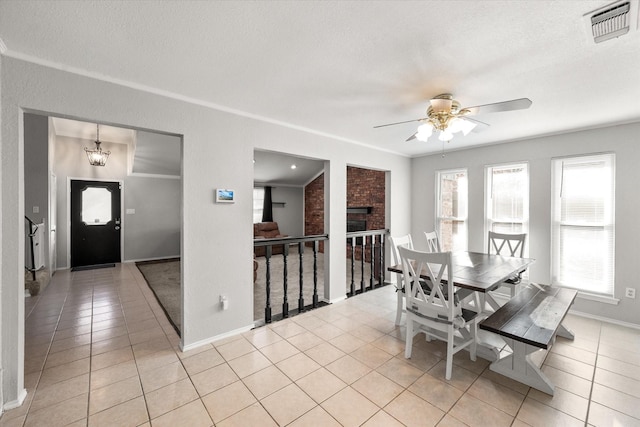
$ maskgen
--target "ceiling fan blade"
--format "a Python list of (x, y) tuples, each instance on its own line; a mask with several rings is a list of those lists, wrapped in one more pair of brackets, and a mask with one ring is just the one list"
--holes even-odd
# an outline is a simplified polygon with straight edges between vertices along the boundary
[(414, 122), (423, 121), (421, 120), (426, 120), (426, 118), (419, 118), (421, 119), (416, 119), (405, 121), (392, 123), (374, 126), (373, 128), (379, 128), (383, 127), (390, 126), (407, 123)]
[(406, 140), (405, 142), (412, 141), (410, 140), (416, 139), (416, 137), (418, 133), (419, 132), (416, 132), (407, 139)]
[(530, 107), (532, 103), (531, 99), (525, 98), (521, 98), (508, 101), (476, 106), (470, 107), (466, 107), (463, 109), (471, 111), (467, 115), (483, 114), (488, 113), (510, 111), (515, 110), (526, 109)]
[(481, 132), (491, 126), (489, 124), (476, 119), (474, 119), (466, 116), (462, 119), (472, 122), (476, 124), (476, 127), (472, 129), (471, 133), (472, 132), (476, 133)]

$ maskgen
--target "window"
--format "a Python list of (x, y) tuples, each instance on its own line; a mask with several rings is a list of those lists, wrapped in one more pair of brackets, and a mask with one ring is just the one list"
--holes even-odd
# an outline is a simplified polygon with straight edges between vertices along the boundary
[(467, 196), (468, 192), (467, 187), (467, 170), (460, 170), (442, 171), (437, 173), (437, 177), (436, 226), (441, 243), (441, 249), (444, 251), (467, 251)]
[(528, 167), (526, 163), (495, 166), (487, 166), (485, 170), (485, 237), (488, 236), (488, 231), (511, 234), (528, 233), (529, 197), (529, 188)]
[(262, 221), (263, 210), (264, 200), (264, 188), (254, 188), (253, 193), (253, 223), (258, 223)]
[(615, 160), (614, 154), (597, 155), (553, 160), (552, 239), (552, 283), (593, 294), (612, 297), (614, 288), (614, 220)]

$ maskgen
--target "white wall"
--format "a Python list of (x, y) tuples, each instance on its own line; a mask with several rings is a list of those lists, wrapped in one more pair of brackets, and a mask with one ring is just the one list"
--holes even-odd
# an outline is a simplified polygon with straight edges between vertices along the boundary
[[(637, 286), (638, 271), (637, 267), (640, 244), (640, 222), (638, 216), (640, 205), (640, 192), (637, 187), (640, 182), (640, 123), (577, 132), (473, 149), (449, 152), (443, 157), (436, 155), (412, 159), (412, 179), (415, 188), (412, 209), (412, 234), (419, 236), (435, 227), (435, 171), (444, 169), (467, 168), (469, 184), (469, 250), (485, 252), (484, 233), (484, 166), (490, 165), (525, 161), (529, 163), (530, 186), (530, 220), (529, 255), (537, 261), (529, 270), (531, 280), (543, 283), (550, 283), (551, 271), (551, 158), (556, 157), (605, 152), (616, 152), (616, 236), (615, 297), (622, 299), (618, 305), (577, 299), (573, 309), (578, 311), (640, 325), (640, 299), (624, 299), (624, 288)], [(449, 144), (455, 147), (455, 139)]]
[(304, 207), (303, 203), (304, 197), (304, 189), (300, 187), (292, 187), (274, 186), (272, 189), (272, 202), (284, 202), (285, 206), (277, 205), (273, 205), (273, 218), (278, 224), (281, 234), (295, 237), (304, 235)]
[[(330, 253), (326, 254), (330, 268), (328, 279), (331, 300), (343, 297), (345, 292), (346, 165), (350, 163), (391, 172), (390, 199), (391, 227), (401, 232), (409, 229), (409, 159), (282, 126), (212, 109), (202, 104), (190, 103), (29, 63), (4, 56), (2, 66), (2, 171), (2, 302), (3, 352), (5, 401), (15, 399), (22, 386), (24, 318), (22, 301), (24, 290), (20, 276), (23, 260), (23, 239), (18, 232), (24, 212), (22, 118), (22, 109), (160, 131), (183, 136), (182, 225), (181, 243), (183, 296), (183, 346), (192, 347), (233, 332), (247, 329), (253, 325), (253, 279), (252, 275), (253, 233), (252, 221), (253, 153), (256, 148), (327, 160), (330, 166), (326, 175), (330, 195), (326, 201), (331, 209), (327, 216)], [(233, 204), (215, 204), (212, 191), (217, 187), (229, 187), (237, 190), (237, 201)], [(218, 296), (223, 293), (229, 296), (230, 308), (224, 312), (219, 309)]]

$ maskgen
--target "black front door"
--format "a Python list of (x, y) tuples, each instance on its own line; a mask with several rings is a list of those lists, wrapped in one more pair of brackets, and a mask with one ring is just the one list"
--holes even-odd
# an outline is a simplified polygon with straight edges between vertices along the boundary
[(121, 209), (120, 183), (77, 180), (71, 180), (71, 267), (97, 266), (105, 264), (119, 263), (121, 259), (120, 243), (121, 227), (120, 215)]

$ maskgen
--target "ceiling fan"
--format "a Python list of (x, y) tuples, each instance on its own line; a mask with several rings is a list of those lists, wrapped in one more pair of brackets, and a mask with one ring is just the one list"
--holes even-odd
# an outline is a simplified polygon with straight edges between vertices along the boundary
[(465, 136), (474, 129), (478, 130), (482, 127), (489, 127), (486, 123), (467, 117), (472, 115), (526, 109), (531, 106), (532, 102), (529, 98), (522, 98), (501, 102), (470, 107), (461, 108), (459, 102), (453, 99), (452, 94), (440, 94), (430, 100), (430, 104), (426, 112), (426, 117), (417, 119), (375, 126), (377, 128), (413, 122), (422, 122), (415, 133), (409, 137), (406, 141), (417, 139), (421, 141), (427, 141), (434, 131), (439, 131), (438, 140), (450, 142), (455, 133), (462, 132)]

